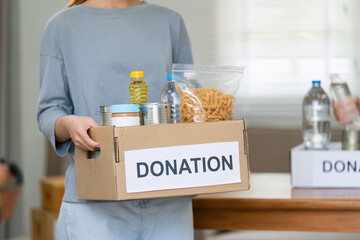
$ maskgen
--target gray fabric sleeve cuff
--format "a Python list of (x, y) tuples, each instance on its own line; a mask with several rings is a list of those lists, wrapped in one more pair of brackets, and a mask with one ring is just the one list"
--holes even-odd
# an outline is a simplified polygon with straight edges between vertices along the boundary
[(46, 114), (49, 116), (43, 116), (46, 120), (45, 128), (43, 132), (47, 138), (49, 140), (55, 151), (60, 157), (64, 157), (67, 153), (69, 150), (72, 141), (70, 139), (64, 142), (57, 142), (55, 136), (55, 123), (58, 118), (65, 116), (67, 116), (67, 114), (61, 111), (52, 111), (51, 114)]

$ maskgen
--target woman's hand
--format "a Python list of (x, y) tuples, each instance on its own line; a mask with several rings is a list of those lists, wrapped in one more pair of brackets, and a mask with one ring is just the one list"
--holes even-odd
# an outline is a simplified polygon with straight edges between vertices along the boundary
[(352, 114), (355, 113), (359, 113), (360, 111), (360, 109), (359, 98), (353, 98), (353, 103), (354, 101), (355, 105), (351, 103), (347, 102), (334, 102), (333, 100), (332, 104), (335, 116), (337, 121), (341, 124), (348, 124), (352, 122)]
[(55, 137), (58, 142), (62, 142), (66, 141), (71, 138), (75, 145), (77, 147), (84, 150), (94, 151), (95, 149), (99, 147), (99, 144), (90, 138), (87, 132), (90, 128), (98, 126), (98, 125), (94, 119), (90, 117), (82, 116), (70, 115), (68, 116), (60, 117), (55, 124)]

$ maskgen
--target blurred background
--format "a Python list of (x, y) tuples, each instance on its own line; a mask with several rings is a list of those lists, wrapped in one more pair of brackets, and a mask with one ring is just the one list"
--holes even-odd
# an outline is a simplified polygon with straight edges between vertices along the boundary
[[(237, 65), (245, 67), (245, 76), (236, 97), (235, 118), (246, 118), (249, 134), (250, 157), (251, 171), (256, 172), (289, 172), (289, 150), (302, 142), (301, 133), (302, 99), (311, 86), (311, 79), (321, 79), (324, 90), (328, 93), (330, 84), (329, 74), (337, 72), (346, 80), (354, 96), (360, 96), (359, 66), (360, 52), (360, 28), (358, 24), (360, 16), (360, 0), (225, 0), (219, 1), (211, 0), (183, 1), (167, 0), (154, 0), (149, 2), (159, 4), (175, 10), (183, 16), (190, 37), (195, 63), (217, 65)], [(44, 176), (64, 174), (69, 158), (60, 159), (56, 156), (38, 129), (36, 118), (36, 109), (39, 91), (38, 63), (41, 34), (48, 19), (59, 11), (67, 4), (68, 0), (1, 0), (0, 75), (0, 156), (17, 163), (24, 172), (24, 185), (12, 218), (2, 229), (2, 234), (12, 237), (29, 234), (31, 230), (30, 213), (31, 207), (40, 205), (40, 189), (39, 180)], [(339, 140), (340, 126), (332, 119), (333, 141)]]

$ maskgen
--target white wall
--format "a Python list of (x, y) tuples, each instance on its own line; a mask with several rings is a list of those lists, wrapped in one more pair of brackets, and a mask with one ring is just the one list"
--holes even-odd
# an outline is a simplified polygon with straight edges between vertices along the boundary
[(44, 136), (39, 132), (36, 120), (36, 109), (39, 91), (38, 65), (39, 59), (39, 47), (42, 32), (47, 21), (51, 16), (66, 5), (67, 0), (9, 0), (11, 3), (11, 31), (10, 35), (11, 48), (9, 58), (11, 64), (10, 77), (10, 89), (11, 93), (10, 102), (10, 158), (15, 159), (20, 165), (23, 170), (25, 184), (20, 198), (18, 202), (15, 214), (10, 224), (10, 231), (13, 236), (18, 234), (30, 232), (30, 208), (40, 206), (40, 198), (39, 179), (44, 176), (45, 166), (46, 146)]

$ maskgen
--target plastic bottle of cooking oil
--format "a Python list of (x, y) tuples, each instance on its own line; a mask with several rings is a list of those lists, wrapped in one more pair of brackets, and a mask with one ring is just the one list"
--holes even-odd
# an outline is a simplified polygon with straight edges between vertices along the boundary
[(132, 80), (129, 86), (130, 95), (132, 104), (146, 104), (147, 102), (147, 92), (148, 86), (146, 82), (144, 80), (144, 72), (142, 71), (135, 71), (131, 72), (130, 77)]

